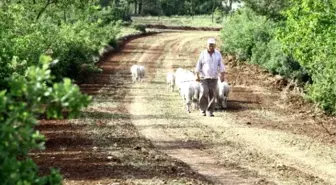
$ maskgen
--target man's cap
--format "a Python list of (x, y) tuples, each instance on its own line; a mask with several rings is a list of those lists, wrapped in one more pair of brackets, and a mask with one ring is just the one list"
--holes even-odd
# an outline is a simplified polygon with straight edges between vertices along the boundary
[(216, 42), (214, 38), (209, 38), (207, 42), (208, 46), (210, 44), (216, 44)]

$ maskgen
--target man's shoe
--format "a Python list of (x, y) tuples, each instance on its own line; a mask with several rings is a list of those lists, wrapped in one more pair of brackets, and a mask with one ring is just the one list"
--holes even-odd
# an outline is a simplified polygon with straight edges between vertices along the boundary
[(209, 112), (209, 117), (214, 117), (214, 114), (211, 112)]
[(201, 115), (204, 116), (206, 116), (206, 112), (205, 111), (201, 111)]

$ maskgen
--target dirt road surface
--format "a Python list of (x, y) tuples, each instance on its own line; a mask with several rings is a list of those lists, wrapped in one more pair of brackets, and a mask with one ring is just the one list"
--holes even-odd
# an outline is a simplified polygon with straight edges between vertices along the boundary
[[(165, 74), (179, 67), (193, 69), (200, 51), (205, 48), (207, 37), (216, 37), (219, 42), (219, 32), (207, 31), (184, 31), (178, 30), (134, 39), (127, 43), (122, 51), (100, 63), (103, 73), (87, 77), (87, 83), (80, 85), (83, 91), (94, 96), (94, 103), (84, 111), (80, 119), (60, 121), (42, 119), (39, 128), (47, 137), (46, 151), (36, 152), (30, 154), (41, 167), (43, 173), (47, 173), (49, 167), (58, 167), (64, 176), (64, 184), (212, 184), (336, 184), (336, 152), (335, 139), (336, 119), (322, 115), (317, 115), (310, 104), (303, 102), (299, 95), (275, 87), (276, 79), (263, 70), (249, 64), (239, 64), (225, 59), (227, 70), (227, 80), (233, 85), (227, 110), (215, 112), (215, 117), (203, 117), (196, 110), (189, 114), (185, 111), (182, 100), (177, 92), (166, 92)], [(143, 83), (131, 83), (130, 68), (134, 64), (144, 65), (146, 69), (146, 77)]]

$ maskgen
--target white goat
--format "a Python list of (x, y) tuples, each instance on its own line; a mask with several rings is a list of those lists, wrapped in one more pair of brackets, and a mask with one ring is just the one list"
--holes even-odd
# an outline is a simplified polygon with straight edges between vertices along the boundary
[(181, 88), (181, 84), (185, 82), (190, 82), (195, 81), (195, 78), (193, 72), (180, 68), (178, 68), (175, 73), (175, 83), (178, 89), (180, 90)]
[(133, 83), (137, 81), (142, 81), (143, 77), (144, 79), (145, 72), (145, 68), (143, 66), (137, 65), (133, 65), (131, 68), (132, 77), (132, 81)]
[(172, 92), (174, 91), (175, 81), (175, 76), (173, 72), (168, 72), (166, 77), (167, 87), (167, 91), (171, 91)]
[(194, 105), (194, 109), (197, 110), (199, 110), (200, 106), (199, 102), (200, 94), (200, 83), (195, 81), (194, 83), (193, 81), (194, 94), (193, 101)]
[(227, 108), (227, 101), (230, 90), (230, 87), (228, 83), (224, 81), (225, 82), (221, 82), (219, 79), (218, 81), (216, 95), (216, 102), (219, 107), (223, 109), (226, 108)]
[(140, 81), (142, 82), (145, 76), (145, 67), (143, 66), (139, 66), (140, 72)]
[(175, 73), (175, 84), (177, 87), (179, 91), (180, 89), (180, 84), (183, 77), (183, 75), (186, 71), (185, 69), (179, 68), (178, 68)]
[(200, 85), (199, 83), (195, 81), (195, 77), (193, 72), (180, 68), (178, 68), (175, 74), (176, 74), (176, 85), (179, 89), (180, 90), (180, 94), (186, 106), (188, 112), (190, 113), (191, 111), (191, 107), (192, 103), (194, 104), (194, 108), (197, 109), (199, 109), (199, 100), (198, 102), (200, 91)]
[(183, 99), (186, 106), (186, 109), (190, 114), (191, 110), (191, 105), (193, 101), (194, 95), (194, 83), (192, 82), (184, 82), (180, 84), (180, 93)]

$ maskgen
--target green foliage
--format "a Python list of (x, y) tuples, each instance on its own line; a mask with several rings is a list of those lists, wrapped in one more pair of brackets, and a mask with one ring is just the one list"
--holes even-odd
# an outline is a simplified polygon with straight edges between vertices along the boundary
[[(221, 8), (222, 0), (213, 0), (209, 1), (201, 0), (101, 0), (101, 5), (106, 5), (111, 4), (118, 5), (115, 7), (123, 7), (127, 7), (125, 11), (125, 8), (122, 8), (124, 13), (125, 12), (128, 12), (134, 15), (150, 16), (162, 16), (185, 15), (189, 15), (212, 14), (216, 7)], [(232, 1), (238, 1), (234, 0)]]
[[(273, 1), (253, 0), (245, 1), (247, 7), (252, 7), (254, 11), (247, 9), (240, 10), (226, 20), (222, 31), (223, 47), (223, 52), (231, 54), (237, 54), (240, 60), (248, 60), (264, 67), (273, 73), (280, 74), (289, 78), (297, 79), (301, 82), (310, 82), (306, 87), (309, 98), (328, 113), (336, 115), (336, 50), (330, 48), (336, 48), (336, 16), (335, 12), (336, 6), (336, 1), (329, 0), (325, 1), (320, 0), (316, 1), (312, 0), (287, 0), (269, 4), (265, 2), (271, 2)], [(282, 15), (279, 13), (286, 8)], [(279, 23), (280, 18), (285, 21)]]
[[(78, 87), (73, 85), (70, 79), (62, 77), (78, 78), (83, 70), (82, 65), (88, 66), (87, 70), (95, 70), (94, 65), (100, 48), (108, 43), (113, 43), (119, 30), (119, 18), (111, 17), (113, 8), (103, 8), (96, 6), (97, 2), (89, 0), (79, 0), (69, 1), (63, 0), (51, 1), (12, 0), (14, 1), (1, 1), (0, 6), (0, 87), (0, 136), (0, 178), (1, 184), (61, 184), (61, 176), (57, 170), (51, 170), (50, 175), (41, 177), (38, 172), (38, 167), (28, 156), (28, 152), (33, 149), (44, 149), (44, 136), (34, 129), (37, 124), (36, 116), (45, 115), (49, 118), (62, 118), (65, 112), (68, 118), (76, 117), (82, 108), (88, 105), (90, 97), (82, 95)], [(55, 60), (51, 61), (52, 56)]]
[(268, 18), (275, 20), (283, 19), (285, 17), (281, 16), (281, 14), (280, 12), (288, 7), (289, 3), (288, 4), (289, 0), (243, 0), (245, 4), (246, 7), (248, 7), (258, 14), (261, 15), (265, 16)]
[(276, 30), (278, 26), (277, 24), (263, 16), (258, 15), (250, 9), (246, 8), (240, 10), (226, 20), (224, 24), (224, 29), (221, 30), (221, 37), (223, 41), (222, 49), (224, 53), (237, 55), (239, 61), (249, 61), (252, 63), (257, 64), (265, 68), (274, 74), (279, 74), (288, 78), (297, 79), (301, 82), (306, 82), (309, 78), (306, 71), (302, 68), (298, 62), (284, 52), (282, 45), (275, 37)]
[(143, 33), (147, 32), (146, 31), (146, 26), (142, 24), (137, 24), (133, 25), (133, 28)]
[(53, 74), (57, 76), (57, 79), (60, 79), (65, 76), (75, 79), (82, 80), (78, 78), (81, 71), (81, 66), (84, 64), (94, 64), (93, 56), (97, 56), (100, 48), (105, 46), (106, 43), (116, 40), (116, 35), (118, 32), (118, 27), (114, 25), (108, 25), (101, 27), (99, 21), (95, 23), (87, 24), (81, 21), (77, 21), (77, 22), (71, 25), (64, 25), (58, 33), (60, 35), (57, 35), (58, 40), (51, 44), (50, 48), (53, 52), (52, 56), (58, 58), (59, 62), (52, 68)]
[(103, 8), (96, 6), (94, 2), (76, 1), (60, 1), (56, 4), (51, 4), (43, 11), (40, 10), (46, 5), (40, 2), (35, 4), (29, 1), (22, 3), (18, 3), (14, 2), (3, 4), (0, 8), (0, 34), (1, 38), (0, 43), (0, 63), (2, 67), (0, 69), (0, 90), (9, 87), (5, 79), (9, 77), (14, 71), (22, 74), (22, 70), (16, 70), (16, 68), (22, 66), (21, 63), (15, 66), (11, 66), (12, 56), (17, 56), (18, 61), (26, 61), (26, 66), (36, 65), (36, 62), (41, 54), (46, 53), (60, 61), (52, 67), (52, 73), (56, 76), (56, 80), (60, 81), (63, 77), (78, 78), (81, 70), (80, 66), (84, 64), (90, 64), (94, 63), (93, 57), (98, 55), (99, 49), (108, 43), (116, 39), (119, 29), (119, 24), (113, 16), (109, 17), (112, 12), (113, 8)]
[(214, 15), (214, 16), (216, 23), (222, 23), (223, 22), (223, 18), (224, 14), (222, 10), (223, 9), (221, 9), (217, 7), (215, 10)]
[(12, 75), (10, 79), (10, 86), (9, 90), (0, 92), (0, 146), (0, 174), (1, 184), (9, 185), (20, 184), (35, 184), (39, 185), (50, 184), (61, 184), (61, 177), (58, 171), (52, 169), (50, 175), (42, 177), (38, 176), (38, 169), (36, 165), (27, 155), (31, 149), (44, 149), (44, 137), (33, 127), (37, 125), (36, 114), (46, 113), (48, 118), (62, 118), (62, 112), (65, 108), (69, 113), (70, 118), (78, 115), (80, 109), (88, 105), (91, 99), (90, 97), (81, 94), (79, 88), (71, 83), (69, 79), (65, 79), (60, 83), (54, 84), (50, 87), (52, 77), (49, 67), (50, 57), (46, 56), (41, 56), (39, 66), (31, 66), (24, 72), (24, 76), (18, 75)]
[(292, 58), (285, 54), (284, 50), (283, 50), (282, 45), (278, 40), (273, 39), (269, 42), (259, 42), (255, 43), (255, 47), (252, 50), (251, 63), (257, 64), (265, 68), (273, 74), (280, 74), (280, 75), (290, 79), (297, 79), (301, 83), (306, 82), (309, 78), (309, 77), (305, 69), (302, 68), (299, 63)]
[(329, 63), (324, 67), (322, 71), (320, 71), (321, 73), (313, 75), (313, 82), (315, 82), (307, 87), (308, 91), (309, 98), (328, 113), (332, 115), (336, 115), (336, 84), (335, 80), (336, 72), (336, 59), (334, 58), (333, 60), (329, 60)]
[(109, 22), (114, 21), (121, 20), (126, 21), (130, 21), (131, 16), (130, 3), (128, 0), (124, 0), (112, 1), (104, 0), (106, 1), (100, 1), (100, 5), (103, 7), (104, 13), (104, 19), (109, 20)]
[(240, 61), (241, 60), (248, 60), (252, 55), (252, 50), (257, 42), (262, 42), (267, 43), (272, 39), (274, 31), (275, 26), (273, 22), (267, 20), (265, 17), (256, 15), (252, 10), (248, 9), (243, 9), (238, 11), (232, 16), (225, 20), (223, 27), (226, 28), (221, 30), (221, 37), (224, 42), (223, 43), (222, 48), (223, 52), (231, 54), (237, 54)]
[(331, 114), (336, 114), (336, 65), (336, 50), (331, 48), (336, 48), (336, 16), (335, 12), (336, 6), (336, 1), (330, 0), (323, 1), (321, 0), (290, 0), (291, 7), (283, 13), (287, 17), (286, 26), (279, 31), (278, 36), (285, 47), (287, 52), (293, 55), (298, 60), (300, 64), (306, 68), (312, 77), (313, 83), (308, 88), (308, 92), (310, 99)]

